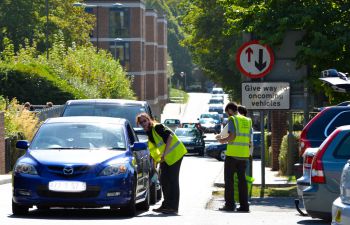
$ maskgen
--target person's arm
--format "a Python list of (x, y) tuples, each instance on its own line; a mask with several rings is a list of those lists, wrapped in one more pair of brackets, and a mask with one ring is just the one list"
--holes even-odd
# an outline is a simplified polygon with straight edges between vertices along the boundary
[(172, 140), (173, 136), (170, 134), (168, 137), (167, 141), (166, 142), (166, 146), (161, 158), (161, 162), (163, 162), (165, 158), (165, 157), (169, 152), (170, 147)]
[(235, 126), (232, 120), (229, 120), (228, 123), (228, 131), (229, 135), (226, 137), (222, 138), (217, 136), (219, 142), (223, 144), (231, 141), (235, 139), (236, 135), (235, 128)]

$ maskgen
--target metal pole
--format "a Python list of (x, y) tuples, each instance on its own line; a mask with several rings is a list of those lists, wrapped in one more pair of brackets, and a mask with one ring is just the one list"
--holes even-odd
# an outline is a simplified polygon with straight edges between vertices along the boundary
[(49, 33), (48, 29), (49, 17), (49, 11), (48, 6), (49, 8), (48, 1), (49, 0), (45, 0), (45, 4), (46, 18), (46, 32), (45, 36), (46, 42), (45, 40), (46, 44), (46, 57), (48, 61), (49, 58), (49, 46), (48, 39)]
[(265, 153), (264, 128), (264, 112), (262, 109), (260, 112), (260, 117), (261, 141), (261, 190), (260, 197), (264, 197), (265, 181)]
[(98, 22), (99, 16), (99, 6), (96, 6), (96, 44), (97, 52), (99, 52), (99, 20)]

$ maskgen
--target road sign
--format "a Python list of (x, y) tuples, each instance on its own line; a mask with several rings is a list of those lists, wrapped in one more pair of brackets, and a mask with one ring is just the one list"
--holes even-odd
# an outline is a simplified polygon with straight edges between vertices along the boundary
[(238, 68), (242, 73), (251, 78), (259, 78), (263, 77), (270, 72), (274, 63), (274, 58), (272, 50), (269, 46), (265, 45), (259, 44), (259, 41), (255, 40), (256, 41), (251, 41), (246, 43), (241, 46), (237, 52), (236, 57), (236, 63)]
[(246, 106), (247, 109), (260, 110), (271, 110), (276, 109), (280, 110), (285, 109), (290, 109), (290, 84), (287, 82), (246, 82), (242, 84), (242, 105)]

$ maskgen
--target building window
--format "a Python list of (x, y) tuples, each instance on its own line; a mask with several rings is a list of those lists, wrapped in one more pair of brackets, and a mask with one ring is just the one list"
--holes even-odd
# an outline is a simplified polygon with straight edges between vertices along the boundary
[(110, 42), (110, 46), (109, 49), (114, 58), (119, 60), (120, 64), (128, 71), (129, 70), (130, 62), (130, 44), (127, 42)]
[(129, 24), (130, 20), (129, 15), (129, 9), (110, 9), (109, 16), (109, 37), (129, 37)]

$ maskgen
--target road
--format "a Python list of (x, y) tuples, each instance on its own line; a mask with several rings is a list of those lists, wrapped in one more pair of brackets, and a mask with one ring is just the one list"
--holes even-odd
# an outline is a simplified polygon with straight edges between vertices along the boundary
[[(299, 216), (294, 208), (292, 199), (256, 199), (252, 200), (251, 213), (227, 213), (217, 210), (223, 205), (223, 198), (216, 198), (211, 202), (211, 194), (214, 189), (213, 184), (224, 164), (213, 159), (203, 157), (191, 156), (186, 156), (183, 161), (180, 177), (181, 193), (179, 215), (175, 216), (164, 215), (155, 213), (150, 210), (146, 212), (139, 212), (137, 216), (133, 218), (128, 218), (120, 216), (117, 212), (111, 212), (108, 208), (98, 209), (52, 209), (43, 213), (35, 209), (31, 210), (28, 216), (24, 217), (16, 217), (12, 216), (11, 207), (11, 184), (0, 185), (1, 200), (0, 203), (0, 224), (5, 225), (16, 225), (20, 224), (31, 225), (60, 225), (64, 224), (75, 225), (97, 225), (103, 223), (103, 225), (115, 224), (132, 225), (148, 224), (153, 225), (211, 225), (215, 224), (266, 225), (276, 224), (291, 225), (299, 224), (310, 225), (312, 224), (325, 225), (322, 221), (312, 220), (311, 218)], [(151, 208), (159, 207), (159, 203)]]
[[(295, 210), (292, 198), (277, 198), (251, 199), (251, 213), (227, 213), (217, 210), (224, 204), (223, 197), (212, 197), (212, 191), (216, 189), (213, 184), (223, 168), (223, 163), (211, 158), (192, 156), (185, 156), (182, 164), (180, 178), (181, 194), (179, 215), (175, 216), (159, 214), (155, 213), (150, 210), (146, 212), (139, 212), (136, 217), (130, 218), (123, 217), (116, 212), (112, 212), (108, 208), (98, 209), (53, 209), (41, 212), (35, 209), (31, 210), (28, 216), (24, 217), (13, 217), (11, 210), (11, 184), (0, 185), (0, 225), (16, 225), (20, 224), (31, 225), (58, 225), (66, 224), (73, 225), (77, 224), (92, 225), (97, 225), (103, 223), (103, 225), (115, 224), (132, 225), (138, 225), (142, 224), (147, 225), (211, 225), (215, 224), (264, 225), (278, 224), (289, 225), (327, 225), (322, 221), (299, 216)], [(186, 121), (195, 121), (201, 113), (207, 111), (207, 105), (210, 95), (201, 93), (190, 94), (190, 101), (183, 113), (183, 119)], [(150, 208), (159, 207), (160, 202)]]

